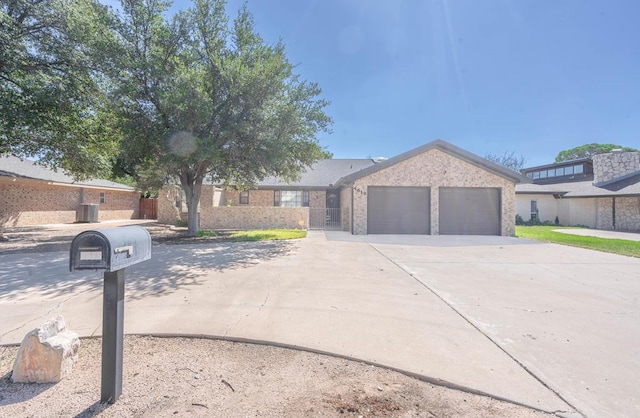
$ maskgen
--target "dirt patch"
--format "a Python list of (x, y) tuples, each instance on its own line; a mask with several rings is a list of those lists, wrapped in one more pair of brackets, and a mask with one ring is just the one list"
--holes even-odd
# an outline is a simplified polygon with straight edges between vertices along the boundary
[(235, 417), (280, 417), (284, 416), (327, 417), (539, 417), (552, 416), (519, 406), (426, 383), (389, 370), (347, 360), (304, 352), (267, 346), (202, 339), (137, 337), (127, 336), (124, 347), (123, 394), (115, 405), (99, 404), (101, 343), (99, 339), (82, 339), (78, 362), (71, 377), (57, 384), (12, 384), (8, 376), (18, 347), (0, 347), (0, 416), (16, 417), (39, 416), (74, 416), (78, 417), (111, 416), (173, 417), (180, 416)]

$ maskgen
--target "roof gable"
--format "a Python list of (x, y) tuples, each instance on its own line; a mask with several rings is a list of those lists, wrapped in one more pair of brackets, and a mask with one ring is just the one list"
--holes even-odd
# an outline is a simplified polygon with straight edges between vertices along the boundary
[(508, 180), (518, 183), (529, 183), (530, 179), (501, 165), (492, 162), (486, 159), (476, 155), (445, 141), (438, 139), (403, 153), (381, 162), (345, 176), (337, 181), (335, 185), (341, 185), (351, 183), (359, 179), (392, 166), (416, 156), (427, 152), (433, 149), (437, 149)]

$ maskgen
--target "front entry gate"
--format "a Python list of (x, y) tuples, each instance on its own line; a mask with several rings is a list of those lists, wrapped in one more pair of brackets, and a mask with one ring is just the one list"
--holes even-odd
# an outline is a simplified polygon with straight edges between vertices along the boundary
[(309, 225), (310, 229), (323, 230), (342, 230), (341, 215), (341, 208), (309, 208)]

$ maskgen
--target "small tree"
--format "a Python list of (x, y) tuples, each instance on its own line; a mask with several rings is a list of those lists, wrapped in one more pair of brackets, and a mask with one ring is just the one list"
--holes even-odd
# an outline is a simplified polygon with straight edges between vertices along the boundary
[(225, 2), (221, 0), (195, 0), (192, 9), (178, 13), (170, 20), (165, 16), (170, 3), (162, 0), (122, 0), (122, 12), (114, 26), (115, 40), (103, 62), (110, 69), (112, 89), (111, 95), (124, 140), (119, 161), (131, 173), (165, 173), (157, 177), (176, 178), (185, 192), (188, 211), (188, 235), (195, 236), (198, 232), (198, 208), (203, 181), (208, 178), (214, 181), (246, 187), (271, 174), (289, 181), (297, 178), (304, 167), (327, 155), (316, 140), (317, 133), (329, 130), (330, 120), (323, 110), (328, 103), (319, 98), (321, 91), (317, 85), (303, 81), (293, 71), (293, 65), (286, 59), (284, 44), (267, 45), (255, 31), (253, 18), (244, 5), (230, 27), (225, 11)]
[(629, 147), (625, 147), (613, 144), (606, 144), (590, 143), (592, 144), (587, 144), (559, 152), (555, 159), (555, 162), (559, 162), (592, 157), (595, 155), (610, 152), (614, 149), (621, 149), (624, 151), (637, 151), (639, 150)]
[(512, 151), (505, 151), (503, 154), (487, 153), (484, 158), (488, 160), (504, 166), (514, 171), (519, 172), (524, 166), (526, 162), (526, 158), (522, 155), (518, 156)]

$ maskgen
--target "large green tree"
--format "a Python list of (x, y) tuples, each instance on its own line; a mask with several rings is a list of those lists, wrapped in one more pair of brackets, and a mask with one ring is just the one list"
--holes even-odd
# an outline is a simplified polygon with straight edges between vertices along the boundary
[(559, 152), (555, 159), (555, 162), (560, 162), (583, 158), (589, 158), (597, 154), (607, 153), (614, 149), (621, 149), (624, 151), (637, 151), (639, 150), (629, 147), (625, 147), (613, 144), (604, 144), (592, 143), (583, 145), (570, 149)]
[(53, 167), (62, 167), (79, 177), (94, 175), (108, 175), (110, 168), (110, 158), (117, 150), (117, 141), (104, 104), (101, 86), (103, 79), (95, 70), (89, 49), (98, 50), (110, 15), (107, 9), (94, 0), (0, 0), (0, 152), (26, 157), (35, 156), (44, 164)]
[(192, 7), (167, 18), (167, 11), (171, 3), (162, 0), (122, 0), (122, 9), (115, 27), (117, 44), (108, 49), (115, 52), (111, 58), (111, 101), (115, 106), (123, 138), (120, 165), (141, 179), (150, 173), (160, 180), (175, 178), (184, 189), (188, 211), (188, 234), (194, 236), (198, 231), (198, 208), (203, 181), (207, 179), (236, 186), (247, 187), (265, 177), (272, 175), (291, 180), (299, 176), (303, 168), (326, 156), (317, 139), (318, 133), (329, 130), (330, 118), (323, 112), (327, 102), (319, 97), (321, 92), (316, 84), (303, 81), (293, 70), (281, 42), (269, 46), (256, 32), (252, 16), (245, 6), (240, 9), (236, 18), (230, 23), (225, 11), (225, 2), (221, 0), (195, 0)]

